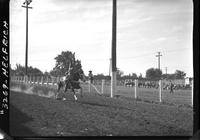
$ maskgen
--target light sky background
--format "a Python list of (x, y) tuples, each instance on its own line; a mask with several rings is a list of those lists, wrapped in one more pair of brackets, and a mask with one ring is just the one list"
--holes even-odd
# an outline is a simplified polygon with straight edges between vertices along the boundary
[[(192, 43), (193, 23), (193, 4), (192, 0), (117, 0), (117, 67), (126, 74), (133, 73), (145, 75), (146, 70), (150, 68), (158, 68), (158, 63), (157, 52), (160, 51), (162, 55), (161, 60), (161, 68), (164, 74), (167, 66), (167, 73), (173, 73), (177, 70), (183, 70), (189, 77), (193, 77), (193, 47)], [(95, 74), (103, 74), (108, 75), (110, 62), (111, 52), (112, 26), (112, 0), (33, 0), (30, 5), (34, 8), (29, 10), (29, 33), (28, 66), (37, 67), (43, 72), (52, 70), (56, 62), (54, 58), (63, 51), (71, 51), (76, 53), (76, 58), (80, 60), (86, 75), (90, 69)], [(11, 67), (15, 68), (17, 64), (25, 65), (25, 40), (26, 10), (20, 6), (26, 0), (10, 0), (10, 59)]]

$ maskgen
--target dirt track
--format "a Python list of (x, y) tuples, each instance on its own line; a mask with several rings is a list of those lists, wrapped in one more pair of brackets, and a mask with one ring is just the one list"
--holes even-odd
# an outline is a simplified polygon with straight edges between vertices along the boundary
[(74, 102), (72, 94), (66, 95), (67, 101), (56, 100), (35, 95), (30, 95), (18, 92), (10, 91), (10, 131), (12, 136), (85, 136), (92, 135), (99, 136), (112, 135), (123, 136), (127, 135), (132, 136), (145, 136), (143, 135), (152, 136), (188, 136), (192, 135), (193, 119), (193, 113), (191, 108), (164, 105), (147, 103), (125, 98), (117, 98), (112, 99), (107, 97), (86, 94), (83, 98), (79, 98), (79, 102)]

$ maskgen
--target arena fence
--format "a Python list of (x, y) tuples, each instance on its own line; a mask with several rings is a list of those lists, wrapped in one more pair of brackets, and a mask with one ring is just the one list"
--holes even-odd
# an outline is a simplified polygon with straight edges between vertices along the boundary
[[(136, 79), (134, 80), (125, 80), (117, 81), (117, 94), (116, 92), (114, 96), (122, 96), (129, 97), (137, 99), (142, 99), (151, 101), (162, 102), (173, 102), (185, 104), (189, 104), (193, 106), (193, 85), (184, 85), (184, 83), (175, 83), (175, 81), (163, 80), (156, 81), (140, 80)], [(25, 83), (40, 85), (45, 86), (52, 86), (56, 88), (57, 88), (57, 83), (60, 81), (61, 77), (57, 77), (37, 76), (27, 76), (29, 77), (21, 76), (12, 76), (10, 81)], [(111, 82), (110, 80), (106, 80), (102, 79), (104, 80), (94, 80), (92, 84), (90, 81), (86, 81), (85, 83), (81, 83), (84, 88), (86, 92), (91, 93), (97, 93), (97, 94), (110, 96), (111, 91)], [(174, 85), (173, 90), (174, 93), (170, 93), (170, 85), (171, 81)]]

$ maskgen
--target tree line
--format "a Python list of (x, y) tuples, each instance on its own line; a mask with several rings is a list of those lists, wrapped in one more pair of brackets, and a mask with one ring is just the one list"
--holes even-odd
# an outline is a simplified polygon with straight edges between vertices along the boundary
[[(61, 54), (60, 54), (54, 58), (56, 62), (56, 63), (53, 69), (49, 72), (43, 72), (37, 68), (35, 68), (31, 66), (27, 67), (27, 71), (28, 75), (41, 76), (56, 76), (54, 77), (60, 76), (64, 76), (66, 71), (68, 71), (69, 67), (73, 67), (76, 71), (76, 69), (81, 69), (83, 72), (82, 68), (81, 61), (77, 59), (76, 60), (75, 54), (70, 51), (62, 51)], [(141, 75), (143, 74), (137, 75), (136, 73), (132, 73), (127, 75), (124, 75), (124, 72), (119, 69), (117, 71), (117, 78), (118, 80), (133, 79), (143, 79), (150, 80), (169, 79), (183, 79), (186, 77), (186, 73), (184, 71), (178, 70), (171, 74), (163, 74), (161, 70), (156, 68), (150, 68), (146, 70), (146, 75), (144, 76)], [(25, 75), (25, 67), (19, 64), (17, 64), (15, 69), (12, 69), (10, 66), (10, 73), (11, 77), (13, 75), (21, 76)], [(111, 78), (109, 75), (99, 74), (95, 75), (94, 74), (94, 79), (99, 79), (97, 80), (103, 79), (110, 80)]]
[(136, 73), (134, 73), (126, 75), (123, 74), (123, 71), (118, 70), (117, 73), (117, 79), (123, 80), (126, 79), (136, 79), (143, 80), (141, 79), (148, 80), (153, 80), (168, 79), (172, 80), (175, 79), (184, 79), (186, 77), (186, 73), (185, 72), (180, 70), (176, 70), (174, 73), (168, 74), (163, 74), (161, 70), (156, 68), (151, 68), (147, 69), (145, 74), (147, 75), (143, 76), (141, 73), (138, 77)]

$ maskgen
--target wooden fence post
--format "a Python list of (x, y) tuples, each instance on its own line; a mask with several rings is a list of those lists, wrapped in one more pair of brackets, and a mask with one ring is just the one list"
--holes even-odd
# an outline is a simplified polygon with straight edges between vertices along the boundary
[(39, 86), (40, 83), (40, 79), (39, 81), (40, 77), (41, 76), (37, 76), (37, 83)]
[(89, 86), (88, 84), (89, 88), (88, 86), (89, 90), (89, 93), (91, 93), (91, 80), (89, 80)]
[(28, 76), (28, 80), (27, 80), (29, 84), (30, 82), (30, 76)]
[(105, 81), (106, 80), (102, 79), (101, 90), (102, 95), (104, 92), (104, 87)]
[(91, 81), (89, 79), (89, 93), (91, 93)]
[(36, 79), (34, 75), (33, 77), (33, 84), (35, 84), (35, 79)]
[(137, 93), (138, 81), (139, 80), (135, 79), (135, 93), (134, 96), (136, 100), (137, 98)]
[(43, 75), (41, 78), (41, 85), (43, 85)]
[(162, 102), (162, 80), (159, 80), (159, 102)]
[(35, 84), (38, 84), (38, 76), (34, 77), (37, 78), (35, 80)]
[(49, 79), (47, 75), (46, 81), (46, 85), (47, 87), (49, 83)]
[(28, 76), (28, 83), (30, 83), (30, 76)]

